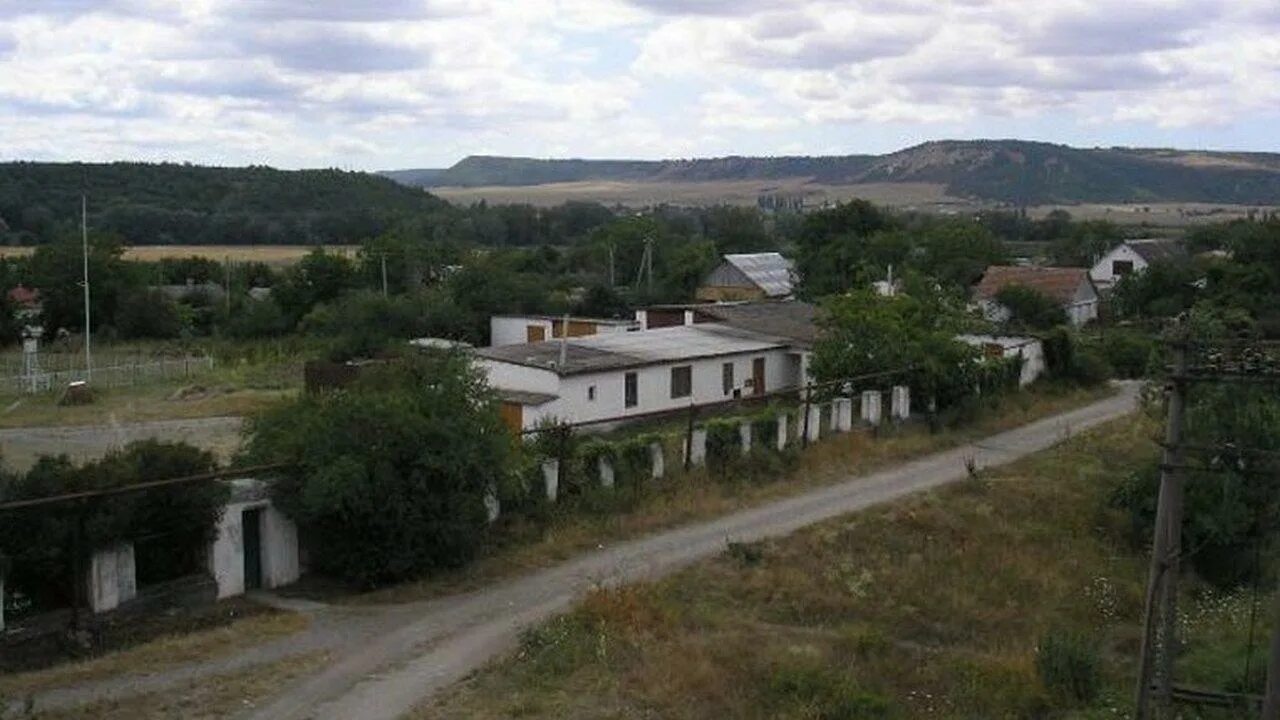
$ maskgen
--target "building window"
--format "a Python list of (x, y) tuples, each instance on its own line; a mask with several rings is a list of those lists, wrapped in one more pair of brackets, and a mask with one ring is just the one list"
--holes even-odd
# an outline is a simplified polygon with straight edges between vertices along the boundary
[(722, 378), (723, 394), (727, 396), (731, 395), (734, 389), (734, 363), (729, 362), (722, 365)]
[(1134, 268), (1134, 263), (1131, 261), (1123, 261), (1117, 260), (1112, 262), (1112, 269), (1113, 275), (1122, 276), (1132, 273)]
[(594, 401), (596, 398), (596, 386), (594, 385), (588, 386), (587, 395), (589, 401)]
[(677, 398), (690, 397), (692, 388), (691, 375), (691, 366), (678, 366), (671, 369), (671, 398)]
[(627, 409), (638, 406), (638, 378), (636, 372), (627, 372), (624, 377), (624, 404)]

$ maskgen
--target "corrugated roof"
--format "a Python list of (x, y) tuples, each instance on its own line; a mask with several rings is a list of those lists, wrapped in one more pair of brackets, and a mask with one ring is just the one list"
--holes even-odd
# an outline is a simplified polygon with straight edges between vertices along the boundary
[(1137, 240), (1130, 240), (1125, 243), (1148, 263), (1181, 257), (1185, 255), (1185, 250), (1179, 241), (1171, 239), (1141, 239)]
[(740, 271), (769, 297), (783, 297), (791, 294), (793, 287), (793, 263), (775, 251), (764, 253), (738, 254), (726, 254), (723, 259)]
[(568, 375), (708, 357), (761, 351), (791, 345), (786, 339), (719, 324), (703, 324), (665, 328), (633, 333), (615, 333), (571, 338), (565, 341), (565, 363), (559, 364), (561, 341), (555, 340), (477, 349), (476, 354), (482, 358), (545, 369)]
[(758, 333), (785, 338), (803, 347), (811, 347), (818, 334), (817, 319), (818, 307), (805, 302), (789, 300), (785, 301), (746, 302), (697, 306), (696, 310), (730, 326)]
[(992, 299), (1003, 288), (1013, 285), (1020, 285), (1034, 289), (1065, 305), (1073, 301), (1078, 290), (1082, 284), (1090, 282), (1087, 269), (1070, 267), (1004, 266), (989, 266), (974, 290), (975, 297), (979, 299)]
[[(607, 318), (576, 316), (571, 315), (568, 319), (572, 322), (592, 323), (602, 325), (630, 326), (636, 324), (634, 318), (621, 319), (617, 318)], [(491, 317), (514, 319), (528, 319), (550, 321), (558, 323), (564, 320), (564, 315), (540, 314), (535, 313), (523, 314), (496, 314)]]

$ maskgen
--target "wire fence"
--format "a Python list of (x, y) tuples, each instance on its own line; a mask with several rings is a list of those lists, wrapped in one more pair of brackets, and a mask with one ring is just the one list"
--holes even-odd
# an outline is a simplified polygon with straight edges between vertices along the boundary
[(71, 366), (69, 361), (60, 358), (47, 365), (44, 358), (57, 356), (41, 356), (34, 368), (27, 369), (8, 367), (0, 368), (0, 394), (34, 394), (59, 390), (76, 381), (90, 381), (94, 387), (116, 387), (137, 385), (176, 379), (187, 379), (213, 370), (215, 360), (209, 355), (189, 355), (177, 358), (151, 359), (120, 357), (99, 359), (90, 373), (84, 368), (82, 356), (80, 366)]

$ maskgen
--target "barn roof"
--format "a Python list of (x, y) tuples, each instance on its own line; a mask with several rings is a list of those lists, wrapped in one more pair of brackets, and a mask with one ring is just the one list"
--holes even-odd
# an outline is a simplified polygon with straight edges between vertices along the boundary
[(562, 375), (571, 375), (767, 350), (792, 345), (786, 339), (719, 324), (709, 323), (665, 328), (632, 333), (613, 333), (564, 339), (565, 362), (560, 364), (561, 340), (557, 340), (482, 348), (476, 351), (477, 356), (486, 359), (549, 370)]
[(1008, 266), (990, 265), (973, 291), (976, 299), (993, 299), (1005, 286), (1020, 285), (1034, 289), (1062, 304), (1072, 303), (1081, 285), (1090, 282), (1087, 269), (1070, 267)]
[(736, 254), (726, 254), (723, 259), (744, 275), (751, 282), (758, 287), (769, 297), (783, 297), (791, 294), (793, 286), (793, 263), (777, 252), (766, 252), (764, 253)]
[(1145, 261), (1150, 264), (1159, 261), (1177, 258), (1186, 255), (1185, 250), (1179, 241), (1169, 239), (1142, 239), (1126, 241), (1126, 244)]

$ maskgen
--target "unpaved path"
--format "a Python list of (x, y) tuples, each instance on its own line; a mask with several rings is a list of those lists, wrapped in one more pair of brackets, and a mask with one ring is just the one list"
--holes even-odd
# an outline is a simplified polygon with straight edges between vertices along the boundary
[(11, 468), (25, 470), (42, 454), (54, 455), (64, 453), (78, 461), (93, 459), (135, 440), (154, 439), (169, 441), (184, 441), (212, 451), (224, 458), (237, 448), (244, 420), (240, 417), (224, 416), (204, 418), (153, 421), (133, 423), (111, 423), (87, 426), (59, 426), (0, 429), (0, 455)]
[(348, 719), (378, 720), (396, 718), (512, 646), (520, 630), (560, 612), (591, 587), (659, 576), (723, 551), (727, 543), (785, 535), (807, 525), (961, 479), (966, 475), (965, 459), (972, 458), (979, 468), (1004, 464), (1052, 446), (1072, 434), (1134, 411), (1137, 387), (1128, 384), (1120, 394), (1097, 403), (967, 445), (909, 462), (890, 470), (855, 478), (761, 507), (628, 542), (519, 578), (468, 594), (422, 603), (418, 620), (343, 655), (322, 672), (289, 688), (273, 702), (247, 715), (255, 720)]
[(209, 677), (319, 649), (328, 650), (333, 660), (325, 669), (284, 689), (273, 699), (243, 714), (252, 720), (396, 718), (513, 646), (520, 631), (564, 610), (591, 587), (660, 576), (723, 551), (727, 543), (788, 534), (804, 526), (964, 478), (966, 460), (971, 458), (981, 467), (1000, 465), (1045, 449), (1078, 432), (1133, 411), (1137, 385), (1127, 385), (1117, 396), (970, 444), (915, 460), (885, 471), (853, 478), (784, 500), (602, 549), (571, 561), (469, 593), (401, 605), (366, 607), (330, 607), (311, 604), (296, 608), (313, 616), (309, 630), (232, 656), (176, 667), (157, 675), (122, 677), (49, 692), (35, 699), (37, 711), (76, 707), (91, 701), (165, 689), (196, 678)]

